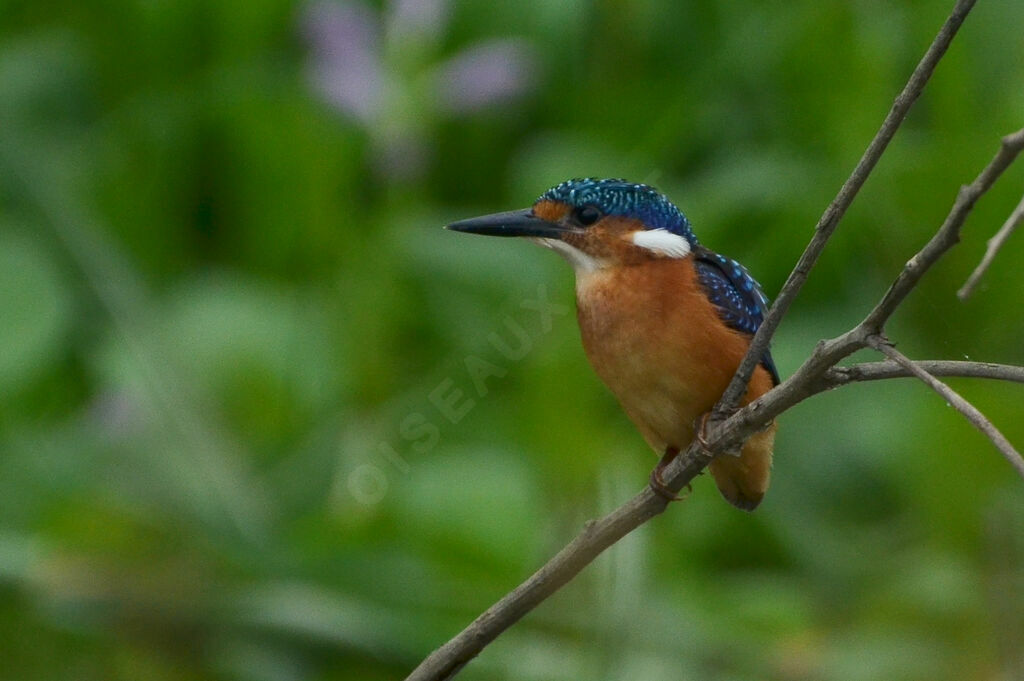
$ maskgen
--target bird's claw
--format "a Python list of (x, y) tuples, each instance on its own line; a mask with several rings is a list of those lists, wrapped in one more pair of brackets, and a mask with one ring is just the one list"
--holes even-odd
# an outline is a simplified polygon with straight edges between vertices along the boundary
[[(708, 411), (699, 416), (695, 424), (695, 434), (694, 439), (704, 452), (709, 455), (711, 454), (710, 446), (707, 440), (707, 424), (712, 412)], [(723, 454), (736, 457), (741, 456), (742, 450), (742, 446), (735, 448), (722, 450), (719, 454)]]
[(669, 502), (682, 501), (685, 497), (678, 495), (666, 486), (660, 475), (659, 471), (656, 469), (651, 472), (649, 483), (651, 490), (656, 494)]
[(707, 432), (706, 434), (707, 423), (710, 416), (711, 412), (705, 412), (700, 416), (698, 418), (695, 429), (695, 439), (698, 444), (706, 453), (710, 453), (710, 448), (707, 439)]
[(677, 501), (682, 501), (687, 498), (692, 489), (688, 483), (686, 487), (688, 491), (686, 495), (681, 496), (669, 489), (662, 478), (662, 471), (679, 455), (679, 450), (674, 447), (667, 447), (663, 455), (654, 469), (652, 469), (649, 480), (649, 485), (654, 493), (670, 502)]

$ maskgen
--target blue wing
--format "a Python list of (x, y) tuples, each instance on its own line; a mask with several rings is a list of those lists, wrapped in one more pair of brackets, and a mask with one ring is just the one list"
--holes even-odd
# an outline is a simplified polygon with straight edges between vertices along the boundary
[[(746, 334), (753, 335), (762, 323), (768, 308), (768, 300), (757, 283), (745, 268), (736, 261), (700, 247), (695, 253), (695, 266), (699, 280), (709, 299), (716, 307), (722, 320), (731, 328)], [(770, 352), (766, 351), (760, 362), (769, 373), (777, 386), (780, 380)]]

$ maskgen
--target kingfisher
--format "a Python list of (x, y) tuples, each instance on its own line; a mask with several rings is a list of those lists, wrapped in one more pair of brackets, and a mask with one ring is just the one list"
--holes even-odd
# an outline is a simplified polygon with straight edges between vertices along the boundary
[[(683, 213), (663, 194), (649, 185), (618, 179), (581, 178), (564, 181), (543, 193), (530, 208), (463, 220), (447, 225), (447, 229), (481, 235), (524, 238), (556, 251), (574, 268), (577, 315), (584, 350), (593, 368), (647, 442), (661, 457), (649, 478), (654, 492), (673, 500), (678, 498), (662, 481), (662, 470), (697, 437), (702, 441), (707, 415), (723, 394), (767, 312), (768, 299), (744, 266), (701, 245)], [(753, 511), (761, 501), (768, 487), (776, 426), (774, 422), (746, 442), (739, 454), (719, 454), (708, 466), (724, 499), (742, 510)], [(771, 354), (766, 350), (752, 376), (741, 404), (752, 402), (780, 382)]]

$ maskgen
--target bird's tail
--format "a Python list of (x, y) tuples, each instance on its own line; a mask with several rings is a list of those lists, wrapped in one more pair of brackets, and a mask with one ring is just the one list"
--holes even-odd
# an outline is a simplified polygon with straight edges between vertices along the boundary
[(773, 422), (767, 429), (756, 434), (747, 441), (740, 456), (722, 455), (714, 459), (709, 465), (709, 469), (722, 495), (735, 506), (746, 511), (752, 511), (759, 505), (768, 487), (776, 426)]

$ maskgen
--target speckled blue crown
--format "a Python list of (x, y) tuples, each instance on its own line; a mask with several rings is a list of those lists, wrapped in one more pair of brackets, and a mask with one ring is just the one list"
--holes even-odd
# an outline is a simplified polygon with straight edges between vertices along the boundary
[(589, 204), (595, 205), (605, 214), (639, 219), (649, 229), (664, 229), (682, 236), (695, 246), (698, 242), (690, 227), (690, 223), (678, 208), (661, 193), (652, 187), (644, 184), (632, 183), (622, 179), (577, 178), (565, 181), (546, 191), (538, 200), (558, 201), (577, 207)]

